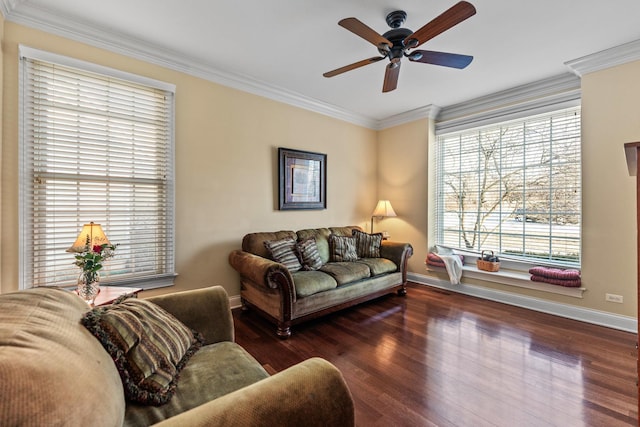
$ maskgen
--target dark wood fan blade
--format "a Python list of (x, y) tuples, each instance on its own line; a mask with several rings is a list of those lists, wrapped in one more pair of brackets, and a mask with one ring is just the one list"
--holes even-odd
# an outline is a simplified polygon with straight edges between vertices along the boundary
[(469, 65), (473, 61), (473, 56), (434, 51), (420, 50), (415, 50), (407, 57), (413, 62), (418, 62), (449, 67), (460, 69), (462, 69)]
[(391, 47), (392, 43), (384, 37), (357, 19), (357, 18), (352, 17), (343, 19), (338, 22), (339, 25), (364, 39), (376, 46), (385, 45), (385, 44)]
[(413, 48), (418, 46), (440, 34), (472, 16), (476, 13), (475, 7), (471, 4), (465, 1), (461, 1), (407, 37), (404, 41), (404, 45)]
[(383, 86), (383, 93), (392, 91), (396, 89), (397, 85), (400, 68), (401, 62), (393, 62), (388, 64), (386, 68)]
[(373, 57), (363, 60), (359, 61), (355, 63), (341, 67), (337, 69), (327, 72), (322, 75), (325, 77), (332, 77), (354, 69), (373, 63), (374, 63), (386, 58), (384, 57)]

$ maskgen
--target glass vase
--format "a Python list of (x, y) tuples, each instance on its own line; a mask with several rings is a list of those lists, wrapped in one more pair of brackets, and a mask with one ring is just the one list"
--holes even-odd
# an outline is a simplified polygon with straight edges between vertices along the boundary
[(89, 304), (93, 306), (95, 299), (100, 291), (99, 284), (100, 277), (98, 272), (83, 272), (78, 276), (77, 291), (78, 295)]

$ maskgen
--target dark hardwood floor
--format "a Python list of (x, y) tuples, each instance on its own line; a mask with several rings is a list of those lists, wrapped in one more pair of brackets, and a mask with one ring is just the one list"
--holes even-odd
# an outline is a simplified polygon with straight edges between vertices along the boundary
[(251, 311), (234, 310), (236, 340), (273, 374), (309, 357), (318, 356), (329, 360), (341, 370), (353, 394), (357, 426), (624, 426), (637, 425), (636, 354), (635, 345), (636, 335), (410, 283), (406, 297), (391, 295), (292, 328), (293, 334), (287, 341), (275, 337), (275, 327)]

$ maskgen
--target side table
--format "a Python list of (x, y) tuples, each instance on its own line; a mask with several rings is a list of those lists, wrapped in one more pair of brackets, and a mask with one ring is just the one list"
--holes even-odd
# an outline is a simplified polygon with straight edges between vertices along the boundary
[(128, 287), (114, 286), (100, 286), (100, 291), (94, 302), (94, 306), (106, 305), (111, 303), (121, 296), (128, 294), (132, 294), (137, 295), (143, 288)]

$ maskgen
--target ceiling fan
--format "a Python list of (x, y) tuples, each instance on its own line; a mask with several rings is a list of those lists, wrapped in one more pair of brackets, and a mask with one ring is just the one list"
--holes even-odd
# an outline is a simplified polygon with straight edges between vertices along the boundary
[(466, 67), (473, 60), (472, 56), (425, 50), (411, 50), (476, 14), (475, 6), (465, 1), (461, 1), (450, 8), (415, 32), (406, 28), (400, 28), (406, 19), (407, 13), (400, 10), (389, 13), (386, 18), (386, 22), (392, 29), (381, 35), (354, 17), (347, 18), (340, 20), (338, 24), (376, 46), (381, 56), (377, 56), (362, 60), (336, 69), (323, 74), (324, 77), (332, 77), (357, 68), (380, 61), (386, 58), (390, 61), (386, 68), (382, 92), (387, 92), (396, 90), (402, 57), (405, 56), (411, 61), (462, 69)]

